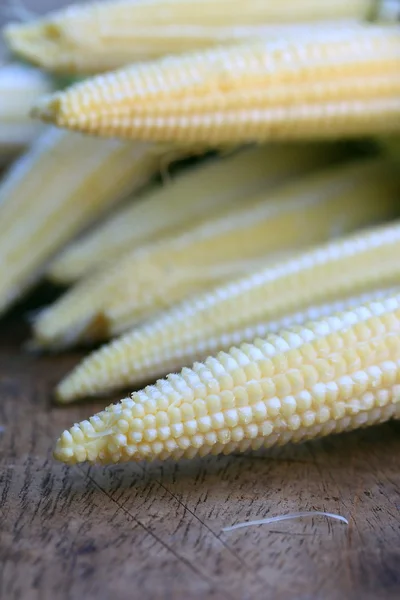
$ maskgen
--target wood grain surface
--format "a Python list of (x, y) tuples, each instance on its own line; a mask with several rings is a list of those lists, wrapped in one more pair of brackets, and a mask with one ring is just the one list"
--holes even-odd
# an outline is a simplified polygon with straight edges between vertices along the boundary
[[(22, 345), (29, 335), (23, 317), (34, 304), (27, 304), (0, 322), (0, 600), (223, 600), (390, 600), (400, 597), (400, 422), (299, 446), (255, 454), (161, 464), (130, 464), (106, 468), (81, 466), (69, 468), (52, 460), (53, 441), (63, 429), (99, 410), (105, 403), (83, 404), (60, 408), (52, 404), (52, 386), (83, 356), (78, 352), (60, 356), (35, 356), (24, 351)], [(222, 533), (222, 528), (237, 522), (305, 510), (324, 510), (347, 516), (350, 526), (318, 517)], [(25, 0), (24, 6), (36, 10), (63, 4), (54, 0)]]
[[(257, 599), (297, 600), (390, 599), (400, 597), (400, 422), (303, 445), (246, 456), (234, 456), (161, 464), (131, 464), (109, 467), (67, 467), (52, 460), (53, 441), (62, 429), (102, 408), (100, 403), (57, 408), (51, 402), (52, 385), (81, 357), (78, 353), (63, 356), (39, 357), (22, 352), (21, 345), (27, 336), (20, 312), (0, 322), (0, 424), (4, 429), (0, 435), (0, 598), (9, 600), (108, 599), (116, 600)], [(221, 533), (222, 528), (241, 521), (305, 510), (321, 510), (339, 513), (349, 519), (349, 525), (319, 517)]]

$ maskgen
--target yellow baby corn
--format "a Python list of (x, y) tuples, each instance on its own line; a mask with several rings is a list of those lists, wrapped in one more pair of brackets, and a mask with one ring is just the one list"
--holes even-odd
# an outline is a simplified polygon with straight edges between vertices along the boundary
[(336, 0), (332, 3), (319, 0), (298, 0), (294, 8), (292, 0), (271, 1), (259, 0), (247, 0), (243, 2), (233, 2), (227, 0), (120, 0), (111, 2), (95, 2), (88, 5), (75, 5), (49, 14), (35, 21), (21, 24), (11, 24), (5, 30), (5, 38), (12, 50), (27, 59), (49, 70), (65, 73), (94, 73), (117, 68), (136, 61), (189, 51), (243, 39), (254, 39), (263, 35), (276, 35), (276, 30), (284, 30), (294, 19), (298, 22), (349, 19), (364, 19), (372, 15), (376, 6), (375, 0)]
[(400, 416), (400, 295), (395, 295), (381, 301), (359, 306), (355, 309), (284, 331), (218, 354), (168, 377), (107, 408), (91, 418), (73, 426), (62, 434), (57, 443), (54, 454), (55, 458), (70, 464), (84, 461), (106, 463), (202, 456), (209, 454), (240, 452), (305, 440), (368, 426)]
[(103, 211), (129, 191), (143, 185), (157, 170), (160, 158), (158, 150), (152, 144), (136, 143), (123, 143), (113, 140), (100, 140), (50, 129), (42, 135), (26, 154), (15, 163), (0, 184), (0, 313), (6, 309), (25, 289), (39, 277), (46, 263), (58, 249)]
[(181, 174), (171, 182), (144, 194), (141, 199), (133, 198), (133, 202), (112, 215), (109, 219), (62, 251), (49, 268), (47, 277), (58, 283), (69, 283), (117, 257), (124, 251), (174, 233), (210, 217), (215, 213), (244, 199), (312, 169), (337, 160), (340, 151), (333, 145), (310, 145), (263, 146), (239, 152), (230, 157), (208, 161)]
[(179, 57), (169, 57), (150, 63), (138, 64), (76, 84), (67, 90), (40, 99), (36, 104), (35, 115), (64, 127), (100, 135), (149, 140), (193, 142), (213, 144), (253, 141), (336, 138), (342, 136), (381, 135), (400, 131), (400, 28), (392, 26), (366, 26), (324, 27), (307, 31), (299, 30), (272, 41), (258, 41), (226, 48), (218, 48)]
[(48, 77), (38, 70), (18, 63), (11, 63), (0, 66), (0, 165), (7, 162), (27, 146), (38, 136), (42, 129), (41, 125), (30, 118), (29, 114), (32, 104), (39, 96), (47, 94), (52, 91), (53, 87)]
[(137, 250), (130, 251), (68, 292), (39, 316), (34, 327), (35, 341), (42, 346), (67, 346), (82, 338), (111, 337), (192, 294), (239, 274), (255, 270), (257, 265), (250, 261), (265, 263), (265, 258), (270, 253), (286, 251), (319, 242), (393, 215), (395, 206), (394, 198), (400, 191), (400, 179), (395, 169), (384, 160), (366, 160), (304, 177), (303, 181), (290, 184), (247, 200), (243, 206), (223, 211), (222, 215), (177, 236)]
[(89, 356), (59, 384), (57, 391), (58, 400), (65, 402), (92, 395), (106, 393), (112, 390), (145, 381), (188, 364), (226, 346), (224, 340), (230, 344), (230, 334), (242, 331), (244, 337), (234, 342), (249, 341), (248, 334), (252, 335), (254, 325), (276, 319), (307, 307), (377, 288), (400, 284), (400, 221), (395, 223), (359, 233), (314, 249), (193, 298), (161, 314), (147, 323), (104, 346)]
[(395, 207), (394, 199), (400, 191), (400, 178), (392, 166), (379, 159), (332, 168), (254, 198), (234, 210), (224, 211), (221, 216), (189, 230), (178, 236), (126, 254), (101, 271), (68, 292), (39, 316), (34, 326), (35, 342), (42, 346), (67, 346), (83, 338), (105, 338), (114, 336), (191, 295), (199, 292), (229, 278), (255, 270), (258, 262), (264, 266), (269, 253), (289, 251), (323, 241), (393, 215)]

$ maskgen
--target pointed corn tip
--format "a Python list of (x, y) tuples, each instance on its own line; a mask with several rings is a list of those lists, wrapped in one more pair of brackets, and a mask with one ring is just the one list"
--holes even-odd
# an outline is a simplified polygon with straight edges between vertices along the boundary
[[(80, 344), (86, 345), (87, 343), (102, 342), (110, 338), (112, 334), (111, 323), (102, 309), (100, 308), (96, 311), (94, 306), (91, 313), (88, 309), (85, 314), (77, 314), (72, 312), (68, 315), (61, 304), (61, 308), (57, 305), (51, 306), (35, 319), (32, 324), (33, 340), (38, 346), (44, 349), (55, 351), (65, 350), (75, 345)], [(72, 303), (66, 306), (72, 307)]]
[(36, 101), (30, 112), (31, 117), (40, 119), (45, 122), (57, 124), (60, 124), (61, 119), (62, 107), (62, 103), (61, 98), (59, 92), (54, 94), (50, 94), (43, 97)]
[[(57, 385), (54, 390), (53, 395), (54, 400), (57, 404), (62, 405), (66, 405), (71, 403), (76, 399), (77, 395), (77, 391), (74, 385), (74, 376), (70, 373), (65, 376)], [(84, 394), (78, 394), (79, 399), (83, 399), (85, 397)]]
[(58, 383), (54, 391), (54, 399), (57, 404), (66, 405), (76, 401), (88, 398), (99, 397), (106, 396), (109, 391), (106, 385), (100, 386), (100, 390), (93, 386), (92, 377), (97, 381), (98, 379), (102, 379), (101, 373), (97, 373), (97, 377), (93, 374), (85, 379), (81, 378), (82, 363), (79, 363), (71, 372), (67, 373), (65, 377)]
[(57, 67), (61, 70), (65, 70), (66, 66), (63, 64), (59, 65), (62, 56), (61, 47), (62, 36), (58, 26), (54, 23), (42, 23), (40, 20), (27, 24), (12, 23), (3, 28), (3, 38), (6, 44), (11, 51), (18, 56), (36, 65), (49, 70), (53, 70), (55, 61)]
[(42, 58), (40, 54), (38, 56), (38, 49), (40, 49), (38, 42), (40, 38), (40, 29), (38, 32), (38, 27), (29, 25), (12, 23), (3, 28), (3, 38), (9, 49), (17, 55), (37, 64)]
[(73, 464), (85, 462), (94, 463), (112, 463), (130, 460), (143, 460), (145, 455), (144, 451), (139, 452), (134, 442), (129, 442), (121, 426), (124, 422), (121, 418), (122, 412), (125, 408), (130, 407), (134, 404), (130, 398), (126, 398), (119, 403), (112, 405), (89, 419), (73, 425), (70, 429), (63, 432), (56, 443), (53, 453), (54, 459), (69, 464)]
[(72, 449), (68, 448), (63, 448), (61, 444), (59, 439), (56, 444), (53, 454), (54, 459), (61, 462), (68, 464), (74, 464), (77, 462), (74, 456)]
[(65, 393), (64, 388), (64, 378), (56, 387), (53, 394), (54, 401), (58, 404), (67, 404), (71, 402), (72, 401), (69, 397), (69, 395)]
[(61, 435), (57, 441), (53, 454), (53, 456), (55, 459), (65, 463), (73, 464), (73, 463), (77, 462), (74, 451), (74, 440), (70, 432), (66, 430)]

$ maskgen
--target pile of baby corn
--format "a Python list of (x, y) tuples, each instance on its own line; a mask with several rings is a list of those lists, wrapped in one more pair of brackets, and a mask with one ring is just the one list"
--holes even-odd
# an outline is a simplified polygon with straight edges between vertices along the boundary
[(56, 443), (55, 457), (67, 463), (188, 458), (256, 449), (346, 431), (400, 417), (400, 2), (371, 0), (238, 0), (111, 0), (99, 3), (75, 5), (26, 22), (7, 24), (3, 33), (12, 58), (0, 70), (0, 157), (9, 163), (0, 183), (0, 313), (4, 313), (42, 278), (65, 286), (65, 293), (34, 316), (30, 345), (37, 350), (61, 352), (74, 346), (98, 345), (55, 389), (60, 404), (136, 388), (161, 379), (64, 432)]

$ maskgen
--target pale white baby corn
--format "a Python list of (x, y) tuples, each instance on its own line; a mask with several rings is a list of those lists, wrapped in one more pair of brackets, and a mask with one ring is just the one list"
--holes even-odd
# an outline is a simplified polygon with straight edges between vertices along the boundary
[(55, 458), (70, 464), (82, 462), (117, 463), (131, 460), (176, 459), (222, 453), (226, 454), (302, 441), (371, 425), (400, 417), (400, 296), (396, 295), (342, 313), (268, 336), (218, 354), (168, 377), (144, 389), (65, 431), (58, 440), (54, 454)]
[(101, 140), (52, 129), (43, 134), (33, 145), (30, 150), (13, 165), (0, 183), (0, 313), (25, 291), (28, 286), (37, 280), (48, 261), (54, 253), (107, 208), (121, 199), (128, 192), (143, 185), (158, 169), (160, 158), (159, 150), (153, 144), (137, 143), (125, 143), (115, 140)]
[(111, 216), (103, 223), (63, 250), (50, 266), (46, 276), (58, 283), (69, 283), (113, 260), (123, 252), (149, 242), (172, 234), (201, 222), (226, 207), (233, 206), (242, 200), (262, 190), (266, 190), (314, 168), (337, 161), (340, 149), (334, 145), (297, 145), (263, 146), (245, 150), (225, 158), (208, 160), (205, 164), (192, 168), (167, 182), (161, 187), (147, 192)]
[(276, 35), (277, 29), (283, 31), (294, 21), (301, 22), (348, 19), (365, 19), (375, 12), (376, 2), (372, 0), (336, 0), (332, 3), (319, 0), (296, 0), (294, 7), (293, 0), (247, 0), (243, 1), (219, 0), (119, 0), (110, 2), (93, 2), (86, 5), (74, 5), (52, 13), (31, 22), (9, 25), (4, 32), (9, 45), (16, 53), (49, 70), (65, 73), (94, 73), (114, 69), (135, 61), (180, 53), (243, 39), (252, 39), (264, 35)]
[(136, 384), (177, 369), (226, 346), (224, 340), (231, 344), (231, 334), (242, 331), (245, 338), (236, 339), (235, 343), (251, 340), (254, 325), (276, 319), (310, 306), (353, 295), (379, 287), (398, 285), (400, 281), (400, 222), (361, 232), (308, 251), (186, 301), (92, 353), (61, 382), (57, 389), (58, 399), (63, 402), (92, 395), (106, 393), (112, 390)]
[(38, 122), (30, 118), (29, 114), (32, 105), (39, 96), (50, 93), (54, 87), (48, 77), (37, 69), (19, 63), (12, 63), (0, 65), (0, 165), (4, 164), (25, 148), (39, 135), (43, 128)]
[(64, 127), (100, 135), (149, 140), (193, 142), (210, 144), (237, 143), (248, 141), (315, 139), (392, 134), (400, 131), (400, 28), (393, 26), (362, 25), (343, 27), (322, 27), (305, 32), (301, 30), (271, 41), (258, 41), (135, 65), (79, 83), (66, 90), (40, 99), (34, 110), (35, 115)]
[(81, 339), (106, 339), (122, 332), (182, 300), (227, 279), (256, 270), (258, 261), (264, 268), (271, 253), (293, 251), (393, 216), (395, 212), (395, 197), (400, 191), (400, 178), (396, 170), (383, 159), (358, 162), (322, 171), (250, 199), (235, 209), (225, 210), (221, 216), (191, 229), (176, 237), (127, 253), (102, 270), (73, 288), (39, 315), (34, 324), (34, 341), (42, 347), (66, 347)]

